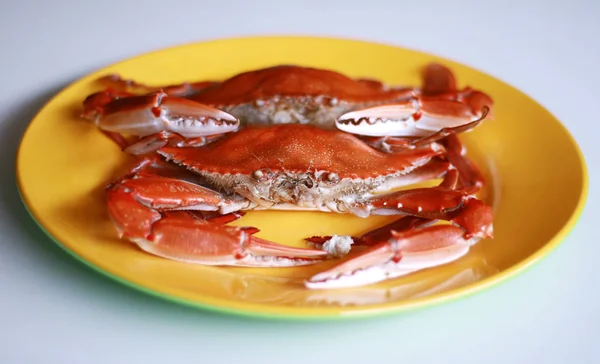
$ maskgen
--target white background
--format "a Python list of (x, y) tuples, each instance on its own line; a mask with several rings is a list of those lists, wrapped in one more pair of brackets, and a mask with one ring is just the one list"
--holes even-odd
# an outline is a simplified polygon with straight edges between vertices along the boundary
[[(329, 0), (308, 2), (220, 1), (79, 1), (59, 0), (44, 2), (4, 0), (0, 3), (0, 229), (0, 363), (165, 363), (170, 362), (217, 363), (224, 359), (247, 363), (279, 362), (284, 363), (346, 362), (449, 363), (600, 363), (600, 274), (597, 269), (600, 256), (600, 235), (594, 220), (598, 215), (599, 119), (600, 85), (600, 2), (594, 0), (529, 2), (503, 1), (364, 1), (358, 2)], [(36, 227), (21, 205), (14, 183), (14, 154), (24, 128), (41, 106), (64, 86), (91, 71), (130, 56), (168, 46), (223, 37), (274, 34), (339, 36), (377, 41), (432, 52), (470, 65), (508, 82), (532, 96), (564, 122), (580, 144), (588, 161), (591, 188), (586, 209), (576, 228), (554, 253), (526, 273), (483, 293), (453, 303), (404, 315), (348, 322), (312, 323), (268, 322), (228, 317), (185, 308), (135, 292), (87, 269), (54, 246)]]

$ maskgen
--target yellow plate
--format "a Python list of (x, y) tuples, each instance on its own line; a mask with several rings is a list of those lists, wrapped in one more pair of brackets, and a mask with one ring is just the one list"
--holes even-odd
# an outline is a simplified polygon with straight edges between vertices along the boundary
[[(42, 109), (32, 122), (23, 138), (17, 158), (17, 178), (22, 197), (32, 216), (53, 240), (86, 264), (127, 285), (155, 295), (192, 306), (252, 316), (305, 319), (376, 315), (439, 303), (479, 291), (518, 273), (550, 252), (573, 227), (583, 208), (587, 192), (587, 178), (584, 160), (575, 142), (559, 121), (533, 100), (505, 83), (463, 65), (434, 56), (405, 49), (359, 41), (303, 37), (258, 37), (214, 41), (176, 47), (136, 57), (95, 72), (67, 87)], [(354, 77), (372, 77), (394, 84), (419, 85), (419, 68), (431, 61), (443, 62), (455, 72), (461, 86), (468, 84), (487, 91), (495, 101), (496, 120), (487, 122), (473, 132), (462, 136), (470, 155), (481, 166), (490, 182), (485, 191), (485, 199), (495, 207), (495, 239), (480, 242), (467, 256), (453, 263), (394, 280), (360, 288), (325, 291), (310, 291), (303, 288), (302, 280), (324, 268), (325, 264), (299, 268), (262, 269), (209, 267), (174, 262), (143, 253), (134, 245), (118, 240), (106, 213), (103, 190), (108, 180), (120, 174), (129, 159), (91, 124), (78, 118), (83, 98), (100, 87), (94, 80), (108, 73), (115, 73), (149, 84), (170, 84), (203, 79), (222, 79), (243, 71), (279, 64), (296, 64), (334, 69)], [(256, 226), (262, 230), (257, 236), (300, 247), (305, 236), (328, 234), (359, 234), (390, 220), (383, 217), (366, 219), (332, 214), (305, 212), (253, 212), (235, 223)]]

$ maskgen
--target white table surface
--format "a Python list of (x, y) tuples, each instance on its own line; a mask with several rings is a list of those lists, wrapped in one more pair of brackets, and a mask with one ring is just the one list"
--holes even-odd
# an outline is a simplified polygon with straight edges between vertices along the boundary
[[(600, 61), (600, 2), (594, 0), (566, 1), (559, 6), (557, 1), (503, 1), (485, 2), (372, 0), (360, 2), (330, 0), (309, 2), (221, 1), (112, 1), (27, 1), (5, 0), (0, 3), (0, 119), (0, 233), (0, 363), (220, 363), (222, 358), (247, 363), (369, 362), (430, 363), (600, 363), (600, 273), (600, 236), (594, 221), (598, 216), (599, 139)], [(584, 150), (590, 171), (590, 192), (586, 208), (576, 228), (555, 252), (522, 275), (481, 294), (452, 303), (404, 315), (347, 322), (312, 323), (268, 322), (224, 316), (182, 307), (133, 291), (90, 270), (61, 251), (39, 230), (23, 208), (14, 183), (14, 158), (21, 134), (40, 107), (64, 86), (89, 72), (125, 58), (166, 46), (223, 37), (266, 34), (295, 34), (337, 36), (379, 41), (428, 51), (463, 62), (502, 79), (532, 96), (564, 122)]]

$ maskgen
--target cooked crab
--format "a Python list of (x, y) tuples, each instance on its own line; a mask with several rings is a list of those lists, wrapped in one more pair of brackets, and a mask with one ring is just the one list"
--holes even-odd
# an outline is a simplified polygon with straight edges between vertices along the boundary
[(84, 102), (83, 117), (94, 120), (97, 126), (125, 148), (128, 144), (120, 134), (126, 134), (143, 137), (143, 142), (126, 150), (134, 154), (143, 154), (171, 143), (180, 146), (200, 146), (212, 140), (214, 136), (236, 131), (240, 126), (262, 124), (310, 124), (325, 128), (335, 128), (363, 136), (412, 138), (411, 143), (425, 144), (454, 132), (464, 132), (472, 129), (485, 118), (491, 118), (492, 99), (484, 93), (469, 87), (458, 91), (453, 74), (444, 66), (433, 64), (424, 69), (424, 85), (421, 89), (409, 87), (391, 87), (370, 79), (353, 79), (334, 71), (289, 65), (277, 66), (242, 73), (222, 82), (209, 81), (162, 87), (149, 87), (111, 74), (100, 79), (109, 89), (89, 95)]
[[(396, 223), (353, 241), (374, 246), (370, 251), (307, 280), (308, 288), (331, 288), (371, 283), (394, 277), (404, 272), (447, 263), (466, 253), (471, 243), (492, 236), (492, 209), (473, 195), (484, 183), (475, 166), (465, 156), (456, 134), (470, 130), (488, 116), (493, 102), (486, 94), (471, 89), (457, 90), (452, 73), (443, 66), (431, 65), (425, 69), (423, 88), (392, 88), (371, 80), (353, 80), (336, 72), (293, 66), (279, 66), (241, 74), (223, 82), (209, 82), (154, 88), (113, 77), (108, 78), (113, 89), (91, 95), (84, 102), (84, 116), (92, 119), (129, 153), (149, 155), (132, 172), (109, 186), (109, 212), (121, 235), (135, 242), (144, 250), (167, 258), (203, 264), (249, 266), (282, 266), (310, 264), (337, 256), (345, 240), (337, 237), (314, 237), (309, 241), (326, 248), (300, 249), (266, 241), (253, 235), (258, 229), (233, 227), (224, 224), (241, 216), (238, 212), (265, 209), (311, 210), (352, 214), (363, 217), (378, 214), (408, 215)], [(443, 177), (442, 185), (430, 188), (396, 189)], [(132, 144), (120, 134), (138, 136)], [(445, 220), (452, 224), (430, 226), (437, 220)], [(151, 92), (138, 96), (133, 91)]]

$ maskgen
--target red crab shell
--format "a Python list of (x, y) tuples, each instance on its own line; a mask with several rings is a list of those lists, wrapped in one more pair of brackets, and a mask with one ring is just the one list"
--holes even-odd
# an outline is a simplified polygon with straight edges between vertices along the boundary
[(228, 195), (242, 196), (263, 208), (280, 209), (322, 209), (331, 201), (336, 201), (337, 209), (343, 209), (340, 200), (354, 203), (377, 190), (383, 191), (442, 176), (449, 167), (449, 163), (433, 158), (441, 153), (442, 149), (436, 143), (402, 153), (385, 153), (371, 147), (355, 136), (338, 130), (319, 128), (311, 125), (290, 124), (269, 126), (250, 126), (226, 135), (221, 139), (202, 147), (183, 148), (179, 147), (162, 148), (158, 153), (180, 165), (184, 166), (205, 179), (204, 185), (212, 189), (221, 191)]
[(308, 125), (290, 124), (291, 125), (257, 126), (248, 126), (204, 147), (182, 148), (174, 147), (161, 149), (159, 153), (197, 172), (249, 175), (256, 171), (262, 170), (274, 173), (288, 173), (295, 174), (313, 172), (335, 173), (341, 179), (365, 179), (408, 172), (442, 152), (436, 143), (416, 150), (408, 150), (404, 153), (385, 153), (370, 146), (356, 136), (341, 131), (324, 129)]
[(267, 100), (277, 97), (321, 97), (333, 104), (340, 102), (356, 103), (385, 102), (407, 97), (412, 89), (408, 88), (388, 88), (381, 82), (368, 79), (353, 79), (335, 71), (290, 65), (281, 65), (242, 73), (221, 82), (215, 82), (191, 98), (199, 102), (212, 105), (227, 106), (253, 102), (257, 100)]
[(191, 97), (192, 100), (212, 106), (236, 116), (242, 124), (272, 124), (290, 123), (311, 124), (329, 128), (335, 127), (333, 121), (341, 115), (349, 111), (404, 100), (413, 95), (414, 88), (389, 88), (379, 81), (362, 79), (353, 79), (335, 71), (290, 65), (283, 65), (242, 73), (219, 83), (214, 83), (197, 94)]

